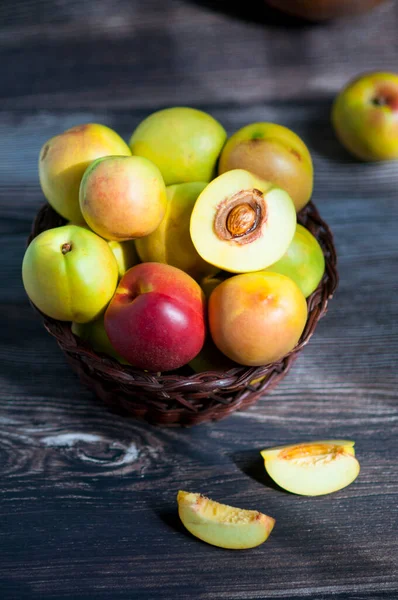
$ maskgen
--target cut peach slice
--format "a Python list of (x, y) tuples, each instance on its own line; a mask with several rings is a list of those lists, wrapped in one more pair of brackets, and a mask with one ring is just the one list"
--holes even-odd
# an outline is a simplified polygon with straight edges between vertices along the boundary
[(235, 273), (249, 272), (264, 269), (281, 258), (289, 246), (296, 230), (296, 211), (290, 196), (284, 191), (242, 169), (235, 169), (222, 174), (205, 187), (197, 199), (191, 215), (190, 228), (191, 239), (199, 255), (207, 262), (221, 269)]
[(179, 490), (177, 497), (179, 516), (186, 529), (194, 536), (212, 545), (228, 549), (247, 549), (260, 545), (268, 538), (275, 524), (274, 519), (257, 511), (237, 508), (219, 503), (197, 493), (192, 493)]
[(355, 457), (354, 442), (347, 440), (324, 440), (276, 447), (262, 450), (261, 454), (264, 460), (266, 470), (271, 478), (282, 488), (295, 494), (313, 496), (327, 494), (346, 487), (355, 480), (359, 473), (360, 469), (359, 463)]

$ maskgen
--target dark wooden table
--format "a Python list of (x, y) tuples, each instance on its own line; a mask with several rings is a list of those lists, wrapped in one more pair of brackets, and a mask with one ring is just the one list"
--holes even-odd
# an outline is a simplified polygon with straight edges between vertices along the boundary
[[(20, 1), (2, 0), (0, 7), (0, 197), (1, 213), (0, 404), (0, 599), (147, 600), (151, 599), (246, 600), (273, 598), (281, 600), (396, 600), (398, 596), (397, 552), (398, 446), (397, 440), (398, 262), (398, 164), (359, 164), (336, 142), (329, 120), (331, 101), (346, 80), (365, 70), (395, 70), (398, 63), (398, 7), (389, 2), (367, 16), (314, 26), (284, 20), (253, 1), (243, 0), (241, 10), (232, 3), (185, 0)], [(115, 416), (77, 382), (56, 345), (28, 304), (21, 282), (21, 263), (31, 222), (43, 200), (38, 183), (37, 155), (44, 140), (74, 124), (95, 121), (111, 125), (126, 139), (141, 118), (156, 108), (179, 104), (201, 107), (222, 121), (230, 133), (254, 120), (271, 120), (289, 126), (304, 137), (313, 155), (316, 175), (314, 200), (336, 235), (341, 283), (326, 318), (286, 379), (254, 407), (220, 422), (189, 429), (162, 429)], [(268, 485), (258, 451), (266, 445), (328, 437), (354, 438), (362, 470), (355, 484), (337, 493), (313, 499), (291, 495)], [(250, 551), (234, 552), (211, 547), (189, 536), (178, 522), (175, 499), (178, 488), (201, 492), (223, 502), (264, 511), (278, 520), (268, 543)]]

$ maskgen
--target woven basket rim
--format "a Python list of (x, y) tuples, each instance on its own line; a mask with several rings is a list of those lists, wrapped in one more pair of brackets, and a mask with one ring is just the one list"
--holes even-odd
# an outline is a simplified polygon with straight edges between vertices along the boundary
[[(307, 298), (308, 316), (304, 330), (296, 347), (279, 361), (258, 367), (239, 366), (223, 371), (219, 370), (191, 373), (190, 367), (183, 367), (175, 372), (165, 372), (159, 373), (145, 372), (132, 366), (122, 364), (110, 356), (96, 352), (83, 340), (72, 333), (71, 323), (55, 320), (43, 314), (33, 305), (34, 309), (40, 314), (46, 329), (55, 339), (82, 378), (101, 379), (103, 385), (115, 387), (115, 395), (141, 394), (146, 398), (150, 397), (153, 410), (164, 416), (166, 411), (162, 403), (177, 400), (181, 410), (189, 412), (197, 408), (195, 402), (205, 398), (214, 400), (226, 414), (239, 409), (245, 397), (248, 406), (247, 394), (257, 397), (273, 388), (286, 373), (300, 352), (308, 343), (314, 332), (318, 322), (327, 312), (328, 303), (333, 296), (338, 283), (337, 260), (332, 233), (328, 225), (322, 220), (315, 205), (311, 202), (298, 214), (298, 222), (305, 226), (316, 235), (325, 256), (325, 273), (316, 290)], [(40, 233), (46, 229), (63, 225), (66, 221), (52, 209), (49, 204), (44, 204), (35, 217), (27, 244)], [(243, 397), (238, 403), (223, 398), (225, 395), (232, 396), (239, 392)], [(201, 404), (199, 409), (206, 412), (206, 407)]]
[[(238, 366), (225, 370), (204, 371), (200, 373), (180, 373), (187, 367), (169, 372), (145, 372), (132, 366), (121, 364), (115, 359), (102, 353), (96, 352), (83, 340), (71, 333), (75, 341), (75, 351), (80, 353), (82, 358), (86, 357), (90, 360), (98, 360), (98, 366), (103, 365), (115, 371), (114, 376), (123, 378), (122, 374), (127, 373), (138, 382), (153, 382), (154, 377), (166, 387), (168, 382), (172, 384), (173, 389), (177, 382), (184, 383), (187, 388), (199, 382), (201, 387), (205, 381), (219, 381), (219, 385), (226, 388), (237, 378), (242, 379), (242, 383), (266, 375), (269, 370), (302, 350), (308, 343), (314, 332), (316, 323), (326, 314), (328, 302), (332, 298), (338, 283), (337, 264), (337, 258), (333, 242), (333, 236), (329, 227), (321, 218), (317, 209), (311, 201), (298, 216), (298, 222), (302, 221), (302, 216), (311, 212), (311, 218), (321, 224), (326, 231), (331, 241), (329, 248), (322, 247), (323, 251), (328, 251), (330, 260), (325, 260), (326, 267), (324, 275), (316, 290), (307, 298), (308, 316), (306, 325), (298, 343), (292, 351), (285, 355), (281, 361), (257, 367)], [(43, 314), (32, 302), (33, 307), (42, 317), (46, 330), (55, 337), (62, 347), (66, 331), (71, 329), (71, 322), (58, 321)], [(44, 215), (53, 212), (55, 217), (59, 219), (59, 225), (66, 221), (52, 209), (46, 202), (40, 209), (33, 223), (31, 233), (27, 241), (27, 246), (38, 235), (40, 228), (40, 222)], [(332, 288), (325, 291), (325, 279), (332, 280)], [(321, 306), (315, 317), (311, 318), (311, 310), (318, 305)]]

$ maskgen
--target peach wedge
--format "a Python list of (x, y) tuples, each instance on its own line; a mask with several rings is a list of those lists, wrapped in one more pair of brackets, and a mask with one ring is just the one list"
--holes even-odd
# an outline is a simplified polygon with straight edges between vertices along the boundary
[(290, 492), (301, 495), (314, 496), (327, 494), (346, 487), (356, 479), (360, 470), (359, 462), (355, 457), (354, 442), (347, 440), (324, 440), (281, 446), (263, 450), (261, 454), (264, 459), (265, 468), (271, 478), (282, 488)]
[(268, 538), (275, 524), (274, 519), (257, 511), (240, 509), (219, 503), (197, 493), (192, 493), (179, 490), (177, 497), (179, 516), (186, 529), (194, 536), (212, 545), (228, 549), (247, 549), (260, 545)]

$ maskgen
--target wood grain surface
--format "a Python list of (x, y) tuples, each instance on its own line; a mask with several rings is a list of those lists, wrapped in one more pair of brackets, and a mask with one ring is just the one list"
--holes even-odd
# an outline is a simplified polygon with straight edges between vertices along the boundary
[[(364, 70), (396, 70), (398, 58), (398, 6), (394, 1), (358, 18), (312, 26), (283, 18), (254, 1), (243, 2), (241, 9), (230, 3), (193, 0), (104, 0), (100, 2), (49, 0), (2, 0), (0, 7), (0, 209), (1, 213), (0, 402), (0, 599), (4, 600), (36, 599), (239, 600), (395, 600), (398, 596), (397, 354), (398, 350), (398, 163), (362, 164), (349, 157), (334, 137), (329, 118), (332, 99), (346, 80)], [(127, 139), (138, 122), (153, 109), (175, 104), (187, 104), (208, 110), (231, 132), (250, 121), (271, 120), (291, 127), (306, 140), (313, 156), (315, 169), (314, 201), (334, 231), (339, 258), (340, 286), (327, 315), (286, 379), (254, 407), (220, 422), (189, 429), (161, 429), (114, 415), (80, 385), (30, 307), (21, 283), (21, 263), (31, 222), (42, 201), (37, 172), (38, 151), (46, 139), (72, 125), (92, 121), (106, 123)], [(355, 484), (337, 493), (317, 498), (296, 497), (277, 488), (266, 477), (258, 450), (270, 445), (325, 437), (354, 438), (362, 470)], [(269, 541), (252, 551), (231, 552), (206, 545), (182, 530), (176, 511), (176, 493), (180, 488), (204, 493), (220, 501), (269, 513), (277, 522)]]

